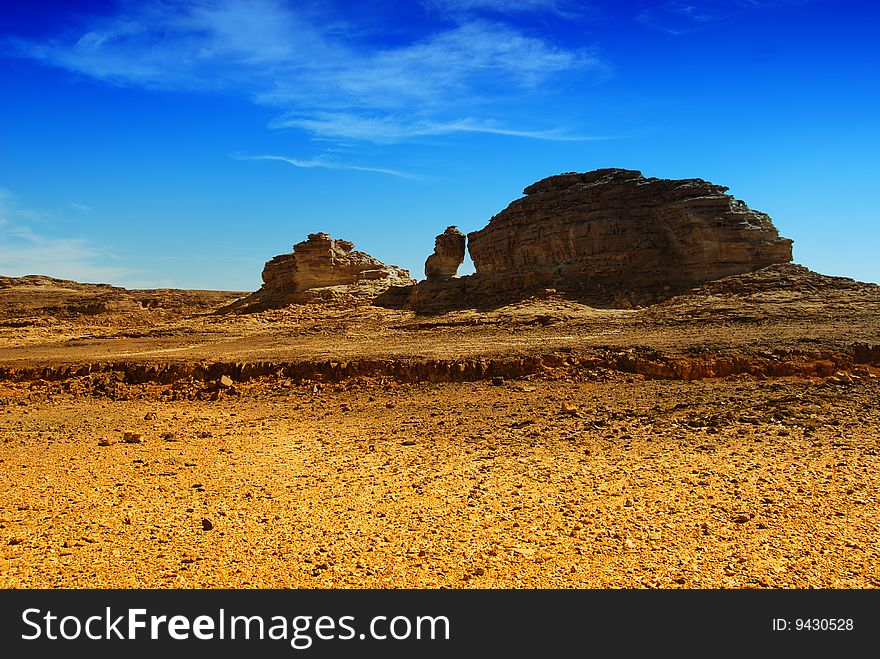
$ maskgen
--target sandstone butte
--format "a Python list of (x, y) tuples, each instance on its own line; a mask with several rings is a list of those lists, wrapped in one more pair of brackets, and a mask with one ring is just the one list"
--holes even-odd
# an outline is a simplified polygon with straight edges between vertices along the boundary
[[(467, 234), (467, 247), (475, 267), (475, 274), (456, 279), (434, 277), (404, 290), (390, 290), (378, 300), (380, 304), (423, 310), (461, 306), (494, 306), (550, 288), (571, 298), (602, 306), (626, 307), (657, 302), (704, 282), (792, 261), (791, 240), (780, 237), (769, 216), (724, 193), (729, 189), (700, 179), (673, 180), (644, 177), (640, 171), (621, 169), (601, 169), (585, 173), (567, 173), (548, 177), (525, 188), (524, 195), (492, 218), (486, 227)], [(445, 235), (438, 236), (438, 247)]]
[(226, 307), (226, 311), (255, 311), (268, 308), (279, 308), (290, 304), (316, 302), (323, 300), (344, 298), (351, 302), (371, 300), (390, 286), (414, 284), (407, 270), (391, 265), (387, 265), (366, 253), (352, 249), (355, 245), (348, 241), (334, 239), (326, 233), (320, 232), (308, 235), (308, 240), (293, 245), (293, 252), (276, 256), (266, 263), (262, 272), (263, 286), (257, 291)]

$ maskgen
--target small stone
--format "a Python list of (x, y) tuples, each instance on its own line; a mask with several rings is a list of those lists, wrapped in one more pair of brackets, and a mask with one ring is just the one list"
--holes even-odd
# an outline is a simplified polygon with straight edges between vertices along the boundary
[(481, 567), (478, 567), (474, 569), (473, 574), (477, 576), (483, 576), (485, 573), (485, 569)]
[(98, 441), (98, 446), (111, 446), (113, 442), (105, 438)]
[(213, 523), (207, 518), (203, 518), (201, 521), (202, 527), (204, 531), (211, 531), (214, 527)]
[(494, 386), (502, 386), (504, 383), (504, 378), (500, 376), (496, 376), (492, 378), (491, 383)]
[(348, 404), (342, 404), (340, 407), (340, 411), (345, 412), (350, 412), (352, 409), (350, 405)]
[(226, 375), (222, 375), (217, 381), (217, 385), (222, 388), (228, 388), (233, 386), (233, 381), (230, 377)]
[(157, 416), (156, 412), (147, 412), (144, 417), (144, 420), (156, 420)]
[(171, 432), (166, 432), (161, 435), (161, 438), (165, 441), (172, 442), (177, 441), (175, 433)]
[(577, 415), (578, 411), (577, 406), (569, 402), (563, 401), (561, 405), (560, 412), (566, 415)]
[(733, 516), (732, 521), (735, 523), (740, 524), (748, 522), (752, 518), (748, 514), (744, 513), (740, 513)]
[(401, 445), (406, 446), (411, 446), (416, 445), (416, 441), (414, 440), (406, 440), (402, 442), (401, 441)]
[(126, 443), (134, 444), (142, 442), (142, 433), (132, 432), (127, 431), (123, 433), (123, 441)]

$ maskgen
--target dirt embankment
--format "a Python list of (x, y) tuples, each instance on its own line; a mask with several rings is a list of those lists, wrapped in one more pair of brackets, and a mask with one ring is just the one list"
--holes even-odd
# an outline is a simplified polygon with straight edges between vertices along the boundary
[(190, 363), (177, 361), (162, 363), (136, 362), (107, 362), (48, 366), (0, 367), (0, 379), (18, 382), (39, 380), (56, 381), (89, 377), (97, 379), (107, 376), (126, 384), (158, 383), (169, 384), (183, 380), (214, 381), (225, 375), (239, 382), (267, 376), (302, 382), (307, 380), (338, 382), (357, 377), (390, 378), (402, 383), (421, 382), (464, 382), (495, 378), (511, 379), (539, 375), (551, 377), (605, 369), (640, 375), (653, 379), (693, 380), (726, 377), (745, 374), (759, 377), (831, 377), (838, 373), (849, 373), (857, 377), (872, 377), (880, 368), (880, 345), (857, 344), (848, 349), (803, 351), (778, 349), (772, 351), (715, 353), (707, 350), (686, 354), (667, 354), (651, 349), (608, 350), (588, 353), (564, 349), (541, 355), (475, 359), (420, 360), (416, 359), (369, 359), (345, 361), (326, 360)]

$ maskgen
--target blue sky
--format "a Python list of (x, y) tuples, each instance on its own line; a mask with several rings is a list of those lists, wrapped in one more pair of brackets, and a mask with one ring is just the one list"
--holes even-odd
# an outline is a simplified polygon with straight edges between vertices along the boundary
[(877, 163), (880, 151), (879, 12), (872, 2), (809, 0), (663, 0), (656, 2), (540, 0), (452, 0), (392, 1), (174, 0), (51, 2), (0, 2), (0, 275), (40, 274), (135, 287), (168, 287), (255, 290), (263, 263), (316, 231), (326, 231), (420, 277), (435, 236), (451, 224), (469, 232), (482, 227), (532, 182), (560, 172), (620, 166), (663, 178), (702, 178), (730, 187), (730, 193), (772, 217), (782, 235), (794, 239), (794, 260), (822, 273), (880, 282)]

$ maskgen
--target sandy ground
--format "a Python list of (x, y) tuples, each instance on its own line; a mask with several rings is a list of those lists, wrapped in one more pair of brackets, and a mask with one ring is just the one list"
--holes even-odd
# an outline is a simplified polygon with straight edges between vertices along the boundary
[[(880, 586), (880, 507), (877, 500), (880, 384), (872, 381), (841, 386), (800, 380), (649, 381), (612, 374), (598, 379), (414, 385), (370, 384), (314, 388), (255, 384), (235, 400), (179, 402), (112, 401), (61, 395), (42, 402), (8, 405), (0, 416), (0, 587), (266, 587), (327, 588), (450, 587), (869, 588)], [(142, 434), (140, 444), (122, 441), (125, 431)]]

